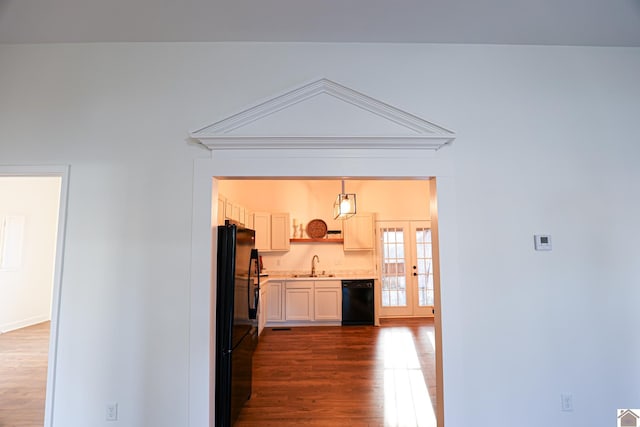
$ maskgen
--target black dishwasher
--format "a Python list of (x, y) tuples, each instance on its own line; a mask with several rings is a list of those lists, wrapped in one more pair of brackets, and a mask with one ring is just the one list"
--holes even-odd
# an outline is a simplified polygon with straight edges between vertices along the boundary
[(353, 280), (342, 280), (342, 325), (374, 325), (374, 279), (355, 279)]

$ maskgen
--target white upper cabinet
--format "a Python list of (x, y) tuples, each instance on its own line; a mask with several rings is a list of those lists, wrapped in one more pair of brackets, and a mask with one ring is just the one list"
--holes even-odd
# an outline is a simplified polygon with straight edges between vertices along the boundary
[(229, 200), (227, 199), (225, 203), (225, 219), (229, 220), (233, 220), (233, 203)]
[(290, 237), (289, 228), (290, 218), (288, 213), (271, 213), (271, 250), (276, 251), (288, 251), (290, 248)]
[(218, 198), (218, 202), (217, 225), (224, 225), (225, 220), (229, 220), (239, 224), (242, 226), (247, 226), (248, 224), (247, 212), (246, 208), (232, 201), (222, 194), (219, 194)]
[(217, 225), (224, 225), (225, 217), (225, 213), (226, 201), (223, 197), (219, 197), (218, 200)]
[(259, 251), (271, 251), (271, 217), (270, 213), (260, 212), (255, 212), (253, 215), (253, 228), (255, 231), (255, 248)]
[(343, 221), (343, 234), (344, 240), (343, 247), (345, 251), (352, 250), (373, 250), (375, 246), (374, 213), (359, 213), (354, 216)]
[(255, 248), (261, 251), (265, 252), (276, 251), (288, 251), (290, 247), (289, 240), (289, 213), (278, 213), (256, 212), (253, 215), (253, 227), (256, 232)]

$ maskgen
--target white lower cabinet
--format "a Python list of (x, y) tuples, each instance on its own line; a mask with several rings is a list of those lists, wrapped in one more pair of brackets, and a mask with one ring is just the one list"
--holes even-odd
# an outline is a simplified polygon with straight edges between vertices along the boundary
[(284, 304), (284, 281), (270, 279), (267, 284), (266, 289), (266, 314), (265, 318), (267, 324), (278, 323), (285, 322), (283, 306)]
[(310, 321), (314, 319), (313, 312), (313, 290), (314, 286), (312, 281), (286, 281), (285, 288), (285, 321)]
[(261, 291), (262, 302), (266, 312), (262, 326), (300, 326), (318, 324), (339, 325), (342, 319), (342, 288), (340, 280), (277, 280), (268, 279), (264, 298)]
[(341, 321), (342, 295), (340, 281), (316, 281), (314, 284), (314, 320), (319, 321)]
[(268, 282), (261, 284), (259, 296), (258, 313), (258, 335), (261, 335), (267, 321), (268, 305)]

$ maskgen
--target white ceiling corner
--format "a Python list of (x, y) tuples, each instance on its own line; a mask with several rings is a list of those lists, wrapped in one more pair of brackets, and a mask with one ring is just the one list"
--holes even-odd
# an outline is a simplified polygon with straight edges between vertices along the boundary
[(330, 80), (322, 78), (266, 100), (191, 133), (191, 137), (199, 141), (211, 150), (268, 148), (272, 149), (285, 148), (365, 148), (420, 149), (436, 150), (455, 139), (455, 133), (451, 131)]

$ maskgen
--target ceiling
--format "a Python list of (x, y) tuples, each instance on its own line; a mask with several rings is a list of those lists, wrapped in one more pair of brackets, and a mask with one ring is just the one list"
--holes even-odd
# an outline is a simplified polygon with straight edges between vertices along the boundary
[(517, 44), (640, 47), (640, 0), (314, 0), (0, 0), (0, 43), (115, 42), (184, 42), (235, 41), (300, 42), (379, 42)]

